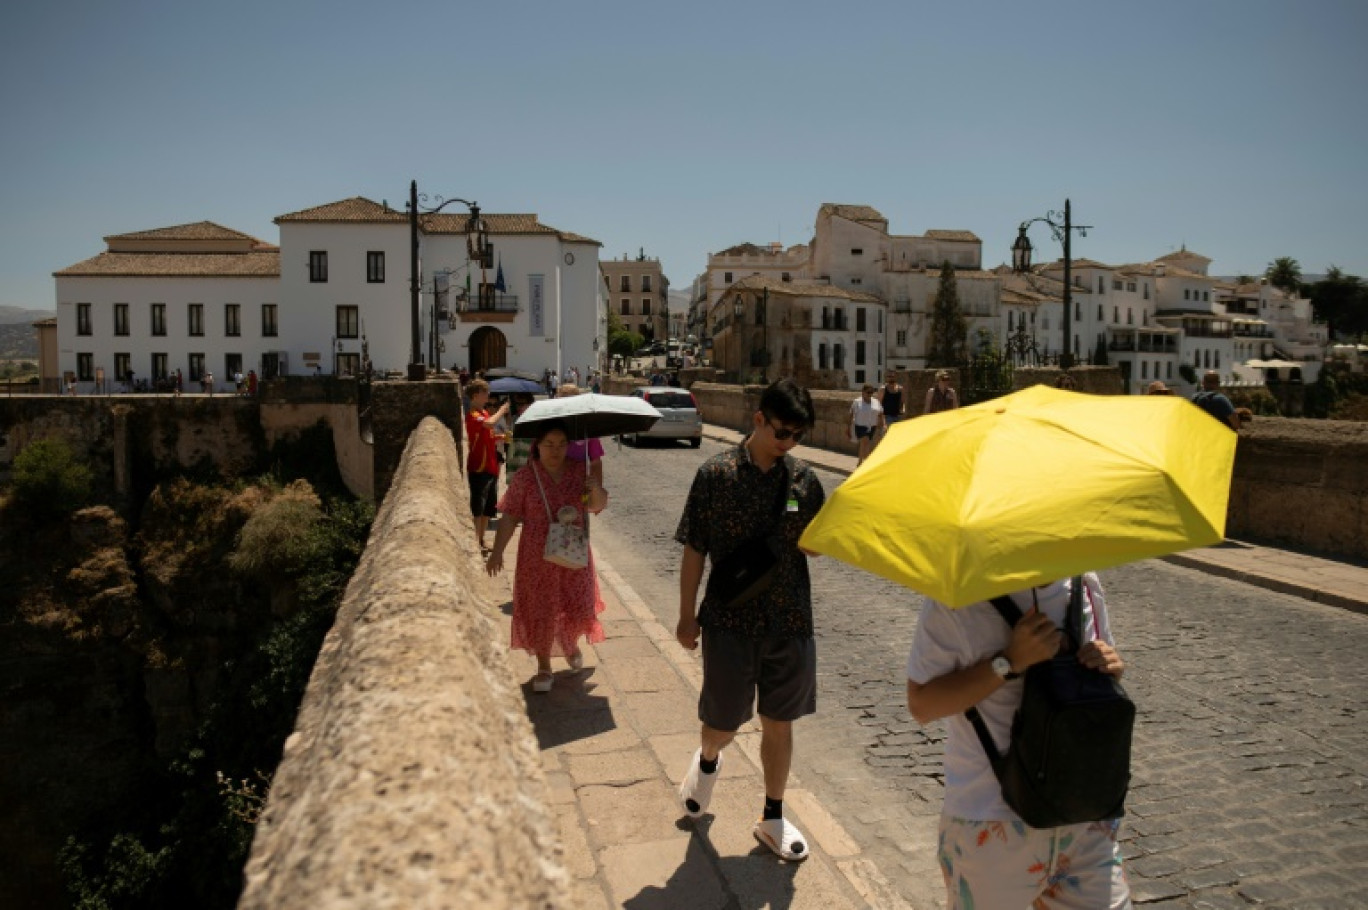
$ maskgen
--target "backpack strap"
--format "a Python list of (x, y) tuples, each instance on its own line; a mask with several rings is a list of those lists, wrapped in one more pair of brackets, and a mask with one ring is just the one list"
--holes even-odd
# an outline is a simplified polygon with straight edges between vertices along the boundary
[[(1075, 643), (1083, 641), (1082, 608), (1083, 580), (1081, 576), (1075, 576), (1071, 585), (1070, 599), (1065, 624), (1065, 631), (1071, 634)], [(970, 721), (991, 764), (995, 764), (1002, 759), (983, 719), (975, 706), (965, 711), (966, 718)], [(1024, 615), (1020, 609), (1009, 596), (1003, 595), (989, 600), (992, 605), (1007, 624), (1014, 628)]]
[[(966, 718), (970, 721), (991, 764), (995, 764), (1001, 760), (1001, 756), (981, 716), (976, 707), (971, 707), (965, 713)], [(1008, 595), (991, 598), (990, 603), (1009, 626), (1014, 628), (1024, 615)]]

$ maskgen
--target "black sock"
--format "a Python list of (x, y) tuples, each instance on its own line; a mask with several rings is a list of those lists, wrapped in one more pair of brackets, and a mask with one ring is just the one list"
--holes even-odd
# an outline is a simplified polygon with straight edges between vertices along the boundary
[(699, 765), (701, 772), (707, 774), (712, 774), (716, 773), (720, 756), (710, 761), (704, 758), (700, 754)]
[(783, 817), (782, 808), (783, 805), (782, 800), (777, 800), (766, 797), (763, 812), (763, 820), (779, 819)]

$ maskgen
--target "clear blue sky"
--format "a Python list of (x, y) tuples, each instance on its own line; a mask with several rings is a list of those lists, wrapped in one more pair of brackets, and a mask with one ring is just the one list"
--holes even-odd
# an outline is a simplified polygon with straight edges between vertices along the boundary
[[(937, 228), (974, 230), (983, 240), (985, 266), (1004, 262), (1018, 223), (1073, 200), (1076, 221), (1095, 226), (1074, 255), (1114, 263), (1148, 260), (1185, 245), (1212, 258), (1214, 274), (1260, 273), (1274, 257), (1292, 256), (1311, 274), (1332, 264), (1368, 278), (1368, 4), (1354, 0), (1150, 0), (1146, 2), (686, 2), (377, 2), (19, 0), (0, 11), (0, 305), (53, 308), (52, 272), (102, 251), (104, 235), (210, 220), (276, 243), (275, 215), (358, 195), (401, 205), (413, 177), (424, 191), (475, 199), (490, 212), (536, 212), (546, 224), (602, 240), (604, 259), (646, 248), (680, 289), (704, 268), (706, 253), (741, 242), (806, 242), (822, 202), (872, 204), (901, 235)], [(1031, 239), (1049, 259), (1060, 247), (1037, 225)]]

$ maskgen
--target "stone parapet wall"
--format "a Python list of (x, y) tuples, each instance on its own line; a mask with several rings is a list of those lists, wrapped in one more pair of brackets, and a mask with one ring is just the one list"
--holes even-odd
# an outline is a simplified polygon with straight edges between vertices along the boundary
[(240, 908), (267, 910), (441, 906), (491, 908), (564, 907), (570, 883), (561, 861), (537, 744), (508, 657), (493, 589), (477, 553), (460, 453), (447, 426), (426, 418), (413, 432), (333, 627), (325, 640), (252, 846)]
[(458, 442), (463, 438), (463, 419), (460, 387), (455, 378), (445, 376), (421, 382), (395, 381), (372, 383), (370, 422), (374, 453), (374, 495), (377, 502), (385, 498), (412, 431), (428, 416), (434, 417), (446, 426)]
[(1241, 431), (1228, 512), (1227, 535), (1360, 561), (1368, 561), (1368, 423), (1259, 417)]

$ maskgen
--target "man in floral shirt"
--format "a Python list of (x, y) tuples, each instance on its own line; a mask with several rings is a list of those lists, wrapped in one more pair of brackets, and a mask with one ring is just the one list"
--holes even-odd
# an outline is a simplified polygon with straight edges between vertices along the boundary
[[(786, 860), (804, 860), (809, 852), (801, 832), (783, 818), (782, 806), (792, 755), (792, 723), (816, 709), (816, 661), (807, 558), (798, 546), (799, 537), (824, 503), (824, 490), (810, 466), (788, 455), (816, 420), (810, 393), (791, 380), (780, 380), (765, 389), (753, 418), (752, 432), (737, 446), (706, 461), (696, 475), (675, 536), (683, 546), (677, 639), (686, 649), (694, 650), (702, 636), (704, 681), (700, 697), (701, 745), (693, 756), (679, 795), (685, 811), (694, 819), (705, 813), (720, 769), (721, 751), (758, 706), (762, 728), (761, 751), (766, 793), (764, 811), (753, 832), (758, 840)], [(771, 532), (778, 533), (780, 557), (773, 585), (747, 601), (730, 605), (710, 585), (696, 614), (695, 610), (705, 559), (715, 567), (742, 543)]]

